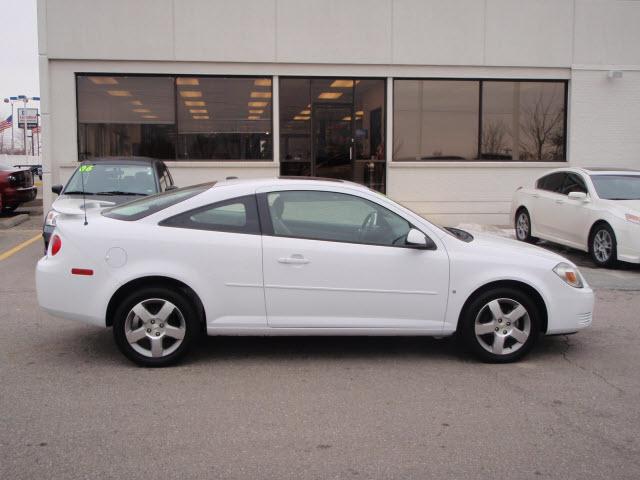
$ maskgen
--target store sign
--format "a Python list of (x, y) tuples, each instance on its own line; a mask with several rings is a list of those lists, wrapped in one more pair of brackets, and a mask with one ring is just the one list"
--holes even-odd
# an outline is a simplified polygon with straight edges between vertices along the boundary
[(18, 124), (19, 128), (24, 128), (25, 122), (26, 122), (28, 130), (34, 128), (38, 125), (38, 108), (18, 108)]

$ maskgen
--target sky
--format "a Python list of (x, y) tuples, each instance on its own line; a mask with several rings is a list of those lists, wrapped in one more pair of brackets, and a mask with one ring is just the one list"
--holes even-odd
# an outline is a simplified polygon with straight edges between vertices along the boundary
[[(0, 0), (0, 16), (3, 20), (0, 24), (0, 34), (4, 40), (0, 49), (0, 119), (4, 120), (11, 112), (10, 104), (4, 104), (3, 99), (10, 96), (25, 95), (30, 97), (39, 95), (36, 0)], [(35, 107), (38, 103), (31, 103), (29, 107)]]

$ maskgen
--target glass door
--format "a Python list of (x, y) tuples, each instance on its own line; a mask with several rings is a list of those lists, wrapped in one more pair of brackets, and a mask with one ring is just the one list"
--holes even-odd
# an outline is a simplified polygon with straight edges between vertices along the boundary
[(347, 105), (315, 103), (312, 109), (313, 153), (313, 176), (349, 180), (353, 179), (353, 125), (351, 120), (353, 107), (351, 104)]

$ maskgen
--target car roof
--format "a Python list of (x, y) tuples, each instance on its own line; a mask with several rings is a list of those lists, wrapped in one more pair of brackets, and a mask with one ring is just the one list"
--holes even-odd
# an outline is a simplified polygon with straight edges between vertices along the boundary
[(595, 173), (599, 174), (606, 173), (613, 174), (618, 173), (627, 174), (631, 173), (632, 174), (640, 174), (640, 170), (627, 168), (598, 167), (585, 167), (581, 168), (587, 173)]
[(301, 176), (282, 176), (280, 177), (273, 177), (249, 179), (235, 178), (230, 177), (223, 181), (216, 182), (211, 188), (215, 188), (227, 185), (240, 185), (248, 187), (275, 187), (299, 185), (303, 184), (307, 185), (324, 186), (329, 188), (338, 186), (340, 184), (365, 191), (370, 190), (366, 187), (357, 183), (339, 179), (317, 177)]
[(152, 165), (158, 163), (163, 163), (162, 160), (146, 157), (140, 157), (135, 156), (131, 157), (101, 157), (95, 158), (81, 162), (82, 165), (93, 164), (107, 164), (111, 163), (115, 164), (132, 165)]

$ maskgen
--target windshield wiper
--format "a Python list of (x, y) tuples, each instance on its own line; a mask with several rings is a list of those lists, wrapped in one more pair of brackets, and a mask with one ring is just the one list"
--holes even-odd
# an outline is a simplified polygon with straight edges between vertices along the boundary
[(107, 195), (138, 196), (147, 196), (146, 194), (142, 193), (134, 192), (114, 191), (105, 191), (101, 192), (97, 192), (96, 195)]
[(91, 192), (73, 191), (65, 191), (61, 193), (65, 194), (64, 195), (74, 194), (83, 195), (81, 194), (88, 195), (95, 195), (95, 193)]

